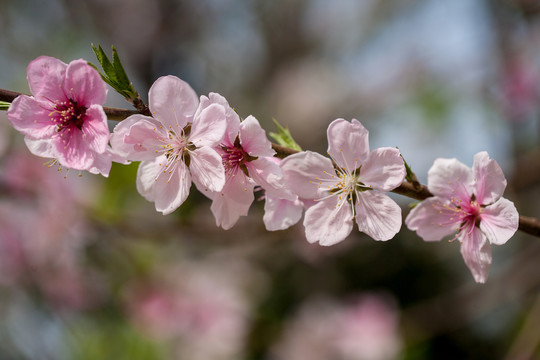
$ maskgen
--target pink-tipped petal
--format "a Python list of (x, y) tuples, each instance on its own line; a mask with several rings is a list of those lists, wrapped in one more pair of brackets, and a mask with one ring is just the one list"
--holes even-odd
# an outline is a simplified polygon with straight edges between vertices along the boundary
[(369, 141), (368, 130), (358, 121), (354, 119), (350, 122), (343, 119), (335, 119), (329, 126), (327, 130), (328, 144), (329, 144), (328, 151), (329, 154), (339, 167), (347, 169), (351, 171), (355, 169), (359, 166), (364, 163), (369, 153)]
[(220, 143), (224, 136), (227, 124), (225, 117), (225, 109), (220, 104), (212, 104), (207, 107), (195, 118), (194, 118), (189, 139), (197, 147), (205, 146), (214, 147)]
[(484, 208), (481, 214), (480, 228), (486, 236), (490, 243), (498, 245), (501, 245), (505, 243), (514, 235), (518, 228), (519, 224), (519, 215), (516, 208), (512, 202), (504, 198), (501, 198), (493, 204)]
[[(460, 221), (450, 209), (444, 207), (444, 200), (436, 197), (429, 198), (421, 202), (412, 209), (405, 220), (405, 223), (409, 229), (416, 232), (424, 241), (438, 241), (449, 235), (456, 233), (459, 229), (460, 225)], [(454, 218), (455, 221), (449, 220)]]
[(369, 185), (375, 189), (383, 191), (389, 191), (394, 189), (400, 185), (404, 180), (406, 173), (406, 171), (403, 160), (398, 149), (387, 147), (385, 148), (379, 148), (371, 151), (361, 169), (359, 178), (364, 184)]
[(478, 153), (474, 156), (473, 173), (476, 181), (475, 186), (475, 192), (477, 201), (481, 204), (486, 205), (491, 204), (498, 200), (503, 194), (507, 184), (505, 177), (502, 170), (496, 161), (490, 158), (487, 152), (483, 151)]
[(474, 179), (473, 178), (472, 170), (456, 159), (447, 159), (437, 158), (428, 172), (428, 189), (436, 196), (447, 199), (454, 197), (458, 198), (465, 202), (469, 202), (474, 189), (473, 186)]
[(192, 176), (197, 179), (198, 183), (203, 187), (214, 192), (221, 191), (225, 183), (225, 171), (223, 166), (221, 157), (212, 148), (206, 147), (202, 147), (189, 152), (190, 158), (190, 166), (189, 166)]
[(365, 233), (375, 240), (382, 241), (386, 241), (393, 238), (400, 230), (402, 222), (401, 213), (401, 208), (389, 197), (385, 194), (374, 191), (365, 191), (358, 194), (355, 208), (356, 210), (356, 222), (360, 231)]
[(260, 125), (257, 119), (250, 115), (240, 124), (239, 132), (240, 142), (245, 152), (254, 157), (273, 156), (275, 153), (270, 142), (267, 138), (264, 129)]
[(55, 141), (56, 151), (58, 154), (58, 160), (61, 165), (78, 170), (87, 170), (91, 168), (94, 162), (96, 154), (91, 148), (87, 140), (82, 131), (76, 130), (63, 138), (62, 141)]
[(71, 62), (67, 66), (64, 84), (64, 91), (67, 97), (76, 101), (80, 105), (87, 107), (93, 104), (101, 105), (106, 102), (107, 88), (105, 83), (101, 78), (98, 72), (83, 59), (79, 59)]
[(103, 153), (105, 152), (109, 141), (110, 133), (107, 123), (107, 118), (102, 107), (99, 105), (91, 105), (86, 111), (85, 119), (82, 127), (82, 131), (84, 134), (85, 140), (91, 150), (99, 154)]
[(320, 202), (306, 210), (304, 221), (305, 232), (307, 240), (311, 243), (319, 242), (322, 246), (328, 246), (336, 244), (342, 241), (351, 233), (353, 226), (353, 218), (351, 206), (346, 202), (342, 202), (342, 205), (338, 204), (338, 196), (333, 196)]
[(254, 199), (253, 189), (255, 185), (249, 181), (246, 176), (242, 174), (238, 174), (237, 176), (228, 178), (226, 184), (221, 192), (215, 194), (211, 207), (211, 210), (216, 220), (216, 225), (226, 230), (232, 228), (236, 223), (240, 216), (246, 216)]
[(302, 216), (303, 206), (302, 202), (297, 199), (293, 201), (277, 198), (269, 194), (265, 194), (265, 200), (263, 221), (267, 230), (270, 231), (284, 230), (297, 223)]
[(31, 92), (37, 99), (49, 101), (60, 100), (66, 100), (66, 96), (64, 92), (63, 84), (67, 65), (58, 59), (46, 56), (41, 56), (30, 62), (27, 68), (27, 78)]
[(336, 176), (331, 160), (317, 153), (309, 151), (305, 151), (287, 157), (281, 163), (281, 167), (286, 187), (299, 197), (305, 199), (312, 200), (321, 197), (322, 190), (327, 190), (328, 185), (322, 183), (322, 180), (327, 181), (327, 178), (334, 180), (333, 186), (339, 182)]
[[(109, 146), (104, 153), (97, 156), (92, 167), (88, 171), (94, 174), (100, 174), (105, 177), (109, 175), (114, 159), (120, 160)], [(125, 162), (123, 160), (115, 162)]]
[(110, 139), (111, 145), (115, 152), (128, 159), (136, 161), (152, 160), (164, 152), (163, 144), (163, 139), (168, 139), (168, 133), (161, 125), (158, 121), (150, 117), (139, 115), (132, 115), (116, 125)]
[(30, 138), (26, 137), (25, 136), (24, 140), (27, 147), (31, 153), (37, 156), (48, 158), (58, 158), (56, 147), (53, 141), (49, 139), (34, 140)]
[(250, 177), (254, 180), (256, 184), (261, 186), (267, 194), (270, 194), (276, 197), (291, 200), (293, 200), (297, 197), (289, 191), (284, 183), (281, 169), (279, 165), (265, 157), (259, 158), (246, 164)]
[(489, 269), (492, 259), (490, 243), (480, 230), (476, 227), (469, 233), (463, 234), (459, 237), (462, 242), (461, 247), (461, 253), (466, 264), (477, 283), (485, 283), (488, 276)]
[(184, 128), (188, 122), (191, 122), (198, 106), (198, 98), (191, 86), (182, 80), (174, 76), (168, 75), (157, 79), (149, 90), (149, 106), (153, 117), (159, 120), (165, 127), (168, 130), (172, 129), (178, 131)]
[(34, 97), (22, 95), (14, 99), (7, 112), (7, 117), (11, 125), (19, 132), (34, 139), (38, 139), (49, 138), (55, 135), (57, 128), (53, 122), (49, 115), (51, 111), (50, 106), (52, 105), (37, 101)]

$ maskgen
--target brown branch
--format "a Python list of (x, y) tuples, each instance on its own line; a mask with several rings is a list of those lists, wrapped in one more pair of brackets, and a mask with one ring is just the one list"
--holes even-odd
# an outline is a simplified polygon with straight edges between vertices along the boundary
[[(433, 195), (426, 186), (416, 181), (411, 182), (404, 182), (392, 192), (421, 201), (430, 197)], [(536, 237), (540, 237), (540, 222), (537, 218), (528, 217), (520, 215), (519, 220), (519, 230), (523, 232)], [(141, 113), (136, 111), (109, 107), (102, 107), (109, 118), (111, 120), (121, 121), (131, 115)], [(283, 158), (298, 153), (298, 151), (273, 143), (272, 142), (272, 147), (276, 152), (276, 157)], [(23, 94), (7, 90), (0, 89), (0, 101), (12, 102), (16, 97)], [(141, 111), (145, 111), (143, 107)]]

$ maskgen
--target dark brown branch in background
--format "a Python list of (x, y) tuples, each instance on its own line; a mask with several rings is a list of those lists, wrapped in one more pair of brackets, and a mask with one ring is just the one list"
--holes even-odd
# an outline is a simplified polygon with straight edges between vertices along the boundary
[[(416, 181), (411, 182), (404, 182), (397, 188), (391, 191), (392, 192), (421, 201), (430, 197), (433, 196), (426, 186)], [(540, 237), (540, 222), (537, 218), (528, 217), (520, 215), (519, 220), (519, 230), (536, 237)], [(136, 111), (109, 107), (104, 107), (104, 110), (110, 120), (120, 121), (131, 115), (140, 113)], [(298, 152), (297, 150), (292, 149), (273, 143), (271, 144), (276, 153), (276, 157), (280, 158), (284, 158)], [(18, 96), (22, 94), (21, 93), (0, 89), (0, 101), (11, 102)]]

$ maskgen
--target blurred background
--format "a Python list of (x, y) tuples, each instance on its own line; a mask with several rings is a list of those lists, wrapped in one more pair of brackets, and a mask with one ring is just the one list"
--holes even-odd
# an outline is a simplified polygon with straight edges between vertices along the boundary
[[(458, 242), (426, 243), (405, 228), (392, 240), (381, 244), (355, 230), (343, 243), (328, 248), (307, 244), (301, 223), (285, 231), (265, 232), (261, 200), (253, 204), (249, 214), (228, 232), (216, 228), (208, 200), (193, 189), (187, 202), (170, 216), (162, 216), (135, 191), (136, 165), (114, 165), (109, 178), (56, 171), (28, 152), (21, 136), (8, 127), (5, 112), (0, 112), (0, 359), (269, 359), (343, 359), (540, 359), (540, 241), (518, 232), (505, 246), (493, 247), (493, 262), (487, 284), (476, 284), (461, 258)], [(148, 89), (158, 76), (173, 74), (187, 81), (200, 94), (219, 91), (243, 118), (253, 114), (268, 131), (274, 131), (272, 117), (288, 127), (302, 148), (326, 153), (326, 128), (334, 118), (359, 119), (370, 131), (370, 147), (397, 146), (422, 182), (437, 157), (455, 157), (470, 166), (474, 154), (485, 149), (503, 167), (509, 183), (505, 196), (516, 203), (519, 213), (540, 218), (540, 6), (536, 0), (385, 0), (159, 0), (3, 1), (0, 13), (0, 88), (28, 93), (26, 65), (41, 54), (69, 61), (80, 58), (96, 63), (90, 44), (100, 44), (109, 53), (114, 44), (135, 86), (146, 101)], [(129, 108), (130, 104), (110, 89), (107, 106)], [(405, 217), (413, 200), (395, 195)]]

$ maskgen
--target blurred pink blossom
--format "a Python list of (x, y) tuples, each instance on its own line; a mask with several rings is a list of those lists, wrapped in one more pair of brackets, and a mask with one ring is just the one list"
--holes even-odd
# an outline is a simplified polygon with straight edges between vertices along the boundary
[(306, 359), (315, 360), (337, 359), (348, 360), (391, 360), (397, 358), (401, 350), (402, 341), (398, 330), (398, 314), (394, 303), (390, 297), (368, 294), (359, 296), (347, 302), (318, 298), (311, 299), (301, 306), (296, 315), (287, 322), (279, 340), (273, 347), (271, 360), (302, 360)]

